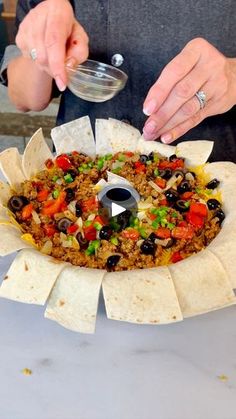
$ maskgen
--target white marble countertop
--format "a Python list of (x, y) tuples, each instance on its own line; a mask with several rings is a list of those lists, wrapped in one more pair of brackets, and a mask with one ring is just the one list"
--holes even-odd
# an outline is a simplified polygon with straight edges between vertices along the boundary
[[(0, 418), (5, 419), (201, 419), (236, 419), (236, 331), (235, 327), (236, 311), (235, 306), (205, 315), (189, 319), (173, 325), (161, 326), (142, 326), (108, 320), (105, 315), (103, 301), (100, 302), (96, 331), (96, 335), (84, 335), (71, 332), (43, 317), (44, 307), (21, 304), (1, 299), (0, 304)], [(0, 278), (6, 272), (13, 257), (0, 258)], [(25, 368), (32, 369), (32, 375), (26, 376), (21, 372)]]

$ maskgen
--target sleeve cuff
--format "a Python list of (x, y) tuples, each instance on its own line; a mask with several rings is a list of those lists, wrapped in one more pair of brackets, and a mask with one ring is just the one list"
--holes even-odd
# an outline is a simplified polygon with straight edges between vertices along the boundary
[(9, 63), (12, 59), (16, 58), (22, 55), (20, 50), (19, 49), (16, 45), (10, 45), (6, 47), (4, 55), (0, 64), (0, 83), (1, 83), (6, 86), (7, 86), (7, 70), (6, 72)]

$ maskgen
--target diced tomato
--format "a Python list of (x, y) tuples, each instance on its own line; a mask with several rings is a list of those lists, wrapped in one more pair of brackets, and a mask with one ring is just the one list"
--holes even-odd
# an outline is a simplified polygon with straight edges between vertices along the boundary
[(163, 189), (165, 188), (166, 184), (166, 180), (160, 177), (157, 177), (154, 182), (155, 182), (156, 185)]
[(184, 192), (181, 196), (181, 199), (185, 200), (189, 200), (193, 195), (194, 193), (190, 191), (186, 191), (188, 192)]
[(183, 168), (184, 167), (184, 163), (183, 159), (179, 158), (177, 158), (173, 161), (164, 160), (159, 162), (158, 167), (160, 169), (164, 169), (169, 168), (173, 170), (175, 170), (179, 168)]
[(54, 163), (53, 163), (52, 159), (48, 159), (45, 161), (45, 165), (47, 169), (50, 169), (54, 167)]
[(179, 227), (180, 226), (173, 228), (173, 230), (171, 232), (171, 236), (176, 239), (186, 239), (184, 240), (192, 239), (194, 235), (194, 230), (192, 226), (183, 227)]
[(103, 226), (109, 223), (108, 222), (106, 219), (104, 219), (106, 218), (100, 215), (97, 215), (94, 220), (93, 224), (96, 223), (98, 223), (102, 225)]
[(22, 215), (22, 219), (25, 220), (29, 219), (32, 215), (33, 209), (33, 205), (34, 204), (31, 203), (27, 204), (27, 205), (23, 207), (21, 217)]
[(135, 172), (138, 174), (142, 173), (146, 173), (146, 166), (142, 163), (139, 161), (138, 161), (134, 163), (135, 168)]
[(133, 152), (126, 151), (128, 152), (124, 152), (123, 154), (128, 157), (132, 157), (134, 154)]
[(55, 161), (57, 166), (58, 167), (64, 171), (66, 171), (72, 167), (72, 166), (71, 162), (69, 158), (66, 154), (62, 154), (58, 156)]
[(53, 200), (47, 201), (43, 203), (42, 214), (45, 215), (52, 216), (57, 213), (61, 211), (62, 209), (63, 204), (65, 203), (66, 193), (65, 191), (61, 191), (59, 194), (58, 198), (55, 200)]
[(65, 200), (64, 203), (63, 201), (60, 208), (60, 212), (63, 212), (67, 210), (68, 206), (68, 205)]
[(78, 230), (78, 226), (75, 224), (70, 225), (67, 229), (67, 233), (69, 234), (72, 234), (76, 232)]
[(204, 223), (204, 218), (199, 216), (199, 215), (192, 213), (188, 212), (186, 215), (186, 219), (189, 223), (195, 227), (199, 228), (203, 227)]
[(178, 227), (187, 227), (188, 225), (187, 221), (183, 220), (179, 222), (178, 223)]
[(166, 198), (164, 198), (159, 201), (160, 203), (160, 205), (165, 206), (167, 206), (168, 202)]
[(190, 204), (190, 208), (189, 211), (191, 214), (195, 214), (202, 218), (206, 217), (208, 212), (207, 210), (207, 206), (205, 204), (198, 202), (193, 202)]
[(84, 235), (86, 240), (91, 241), (96, 240), (97, 231), (96, 230), (92, 224), (90, 226), (84, 227), (83, 228)]
[(147, 214), (149, 218), (153, 221), (157, 218), (157, 215), (153, 214), (150, 212), (147, 213)]
[(169, 229), (165, 227), (159, 227), (158, 229), (154, 231), (158, 238), (163, 239), (167, 239), (171, 237), (171, 233), (170, 229)]
[(75, 150), (70, 153), (74, 156), (78, 156), (79, 154), (79, 152)]
[(43, 228), (45, 232), (45, 233), (48, 237), (52, 237), (56, 232), (56, 227), (52, 224), (47, 224), (43, 226)]
[(85, 212), (90, 212), (97, 211), (99, 206), (99, 204), (95, 196), (92, 197), (82, 201), (81, 203), (82, 211)]
[(139, 231), (133, 228), (128, 228), (124, 230), (123, 230), (121, 234), (123, 238), (130, 239), (136, 241), (140, 236), (140, 235)]
[(178, 252), (174, 252), (171, 257), (172, 264), (173, 263), (175, 263), (180, 261), (184, 259), (183, 258), (180, 253), (181, 252), (176, 251)]
[(43, 189), (37, 193), (37, 200), (38, 202), (42, 202), (47, 200), (49, 194), (49, 190), (45, 189)]

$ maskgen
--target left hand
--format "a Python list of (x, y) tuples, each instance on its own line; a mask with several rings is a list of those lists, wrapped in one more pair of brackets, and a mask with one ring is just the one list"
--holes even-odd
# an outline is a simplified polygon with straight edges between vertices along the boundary
[[(146, 140), (153, 140), (160, 137), (161, 141), (169, 144), (200, 123), (204, 118), (214, 115), (224, 113), (233, 107), (236, 103), (236, 59), (226, 57), (213, 46), (204, 39), (197, 38), (190, 41), (178, 55), (165, 67), (160, 76), (155, 83), (150, 89), (144, 103), (144, 114), (150, 115), (145, 124), (143, 130), (143, 135)], [(203, 91), (206, 95), (206, 104), (201, 110), (199, 101), (195, 94), (199, 91)]]

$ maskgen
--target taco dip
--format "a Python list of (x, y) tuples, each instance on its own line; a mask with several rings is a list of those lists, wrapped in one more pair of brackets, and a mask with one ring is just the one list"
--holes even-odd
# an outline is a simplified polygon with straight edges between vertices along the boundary
[[(22, 249), (13, 263), (0, 288), (0, 296), (30, 303), (43, 304), (48, 300), (45, 315), (74, 330), (89, 332), (94, 331), (99, 292), (101, 284), (105, 300), (107, 315), (111, 319), (150, 324), (172, 322), (236, 303), (233, 290), (236, 286), (234, 262), (235, 254), (233, 244), (236, 235), (234, 210), (235, 206), (235, 164), (228, 162), (205, 164), (214, 146), (212, 141), (182, 142), (176, 147), (154, 142), (145, 142), (136, 128), (115, 120), (96, 120), (96, 145), (88, 116), (53, 129), (52, 135), (57, 155), (52, 155), (39, 129), (29, 141), (22, 158), (14, 148), (6, 150), (0, 155), (1, 169), (9, 184), (0, 183), (0, 234), (3, 239), (0, 245), (1, 256)], [(113, 213), (110, 208), (114, 205), (121, 210)], [(131, 197), (133, 205), (125, 206)], [(106, 205), (109, 199), (111, 206)]]

